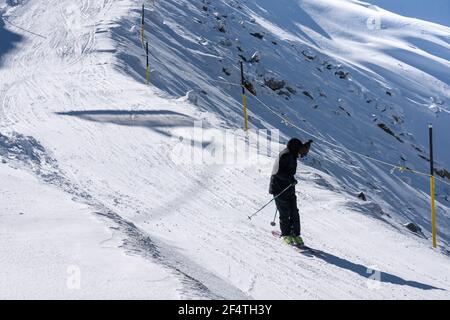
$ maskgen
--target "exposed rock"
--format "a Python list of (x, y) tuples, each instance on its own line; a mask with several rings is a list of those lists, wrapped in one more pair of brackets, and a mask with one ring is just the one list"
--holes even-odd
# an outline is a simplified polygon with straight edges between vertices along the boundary
[(250, 60), (250, 62), (255, 63), (256, 63), (260, 62), (260, 58), (259, 53), (257, 50), (252, 56)]
[(225, 25), (222, 23), (221, 22), (218, 26), (218, 31), (224, 33), (226, 33)]
[(321, 64), (327, 68), (325, 69), (331, 70), (337, 67), (333, 66), (334, 65), (326, 61), (325, 61)]
[(305, 50), (303, 50), (302, 53), (308, 60), (315, 60), (316, 56), (309, 52)]
[(295, 95), (297, 92), (295, 89), (289, 86), (286, 86), (286, 90), (290, 91), (288, 92)]
[(443, 168), (444, 169), (435, 169), (435, 173), (441, 177), (444, 178), (450, 179), (450, 172)]
[(398, 141), (403, 143), (403, 140), (395, 135), (393, 131), (386, 125), (383, 123), (379, 123), (378, 126), (379, 127), (385, 131), (387, 133), (391, 135), (397, 139)]
[(278, 80), (272, 77), (270, 78), (265, 78), (264, 81), (265, 85), (267, 86), (274, 91), (280, 90), (286, 86), (286, 82), (283, 80)]
[(253, 84), (249, 82), (246, 80), (244, 80), (244, 87), (250, 92), (254, 95), (256, 96), (257, 94), (256, 90), (254, 88)]
[(364, 193), (362, 192), (358, 194), (357, 197), (363, 201), (367, 201), (367, 199)]
[(343, 111), (349, 116), (351, 116), (351, 115), (346, 109), (341, 106), (338, 107)]
[(418, 147), (414, 145), (411, 146), (415, 149), (415, 150), (419, 152), (423, 153), (425, 152)]
[(394, 115), (393, 118), (394, 119), (396, 123), (402, 124), (404, 122), (403, 119), (399, 118), (399, 117)]
[(291, 95), (288, 91), (284, 90), (279, 90), (278, 93), (278, 95), (282, 96), (283, 95), (287, 97), (288, 98), (292, 97), (291, 96)]
[(223, 46), (224, 47), (228, 47), (232, 46), (232, 44), (231, 40), (227, 39), (223, 40), (220, 40), (219, 45)]
[(259, 39), (263, 39), (264, 35), (258, 32), (254, 33), (251, 33), (249, 34)]
[(314, 100), (314, 97), (307, 91), (303, 91), (303, 94), (308, 97), (312, 100)]
[(411, 222), (404, 224), (405, 227), (412, 232), (418, 234), (423, 235), (423, 233), (420, 227), (417, 225)]
[(224, 66), (222, 69), (223, 73), (224, 73), (228, 76), (232, 75), (231, 74), (228, 70), (228, 68), (227, 70)]
[(338, 75), (340, 79), (347, 79), (347, 78), (349, 74), (348, 72), (345, 72), (341, 70), (340, 71), (336, 71), (335, 74), (336, 75)]

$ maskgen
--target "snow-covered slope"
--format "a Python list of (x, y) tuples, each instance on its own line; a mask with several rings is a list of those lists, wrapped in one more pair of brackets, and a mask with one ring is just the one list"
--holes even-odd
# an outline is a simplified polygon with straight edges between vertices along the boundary
[[(46, 1), (29, 0), (0, 2), (2, 43), (0, 54), (0, 137), (1, 175), (12, 187), (2, 187), (1, 219), (16, 224), (14, 242), (10, 233), (1, 232), (2, 253), (13, 247), (24, 252), (1, 260), (0, 282), (7, 284), (11, 275), (20, 278), (11, 265), (38, 265), (49, 295), (25, 289), (39, 286), (27, 276), (15, 292), (0, 290), (1, 297), (29, 297), (264, 298), (449, 298), (450, 283), (445, 245), (449, 242), (448, 187), (438, 184), (438, 223), (440, 250), (431, 250), (429, 240), (408, 232), (401, 223), (414, 221), (428, 237), (430, 229), (426, 178), (409, 174), (391, 173), (389, 168), (347, 151), (343, 147), (379, 159), (427, 172), (427, 124), (432, 121), (436, 129), (436, 159), (438, 168), (449, 167), (448, 143), (449, 103), (448, 77), (449, 27), (405, 18), (358, 1), (200, 1), (174, 0), (146, 2), (145, 38), (149, 41), (152, 86), (144, 86), (145, 60), (139, 37), (140, 1)], [(257, 50), (260, 62), (245, 63), (247, 81), (253, 84), (257, 95), (271, 110), (249, 97), (250, 128), (280, 128), (282, 139), (295, 135), (307, 140), (308, 136), (292, 126), (286, 126), (271, 111), (277, 112), (299, 127), (333, 144), (317, 140), (306, 164), (299, 164), (298, 197), (305, 241), (323, 252), (321, 257), (305, 257), (282, 245), (270, 235), (273, 205), (251, 221), (246, 217), (268, 200), (267, 188), (273, 157), (261, 154), (256, 162), (204, 165), (180, 162), (179, 152), (189, 148), (181, 141), (192, 136), (194, 122), (203, 121), (205, 140), (194, 143), (194, 151), (207, 154), (221, 143), (211, 137), (218, 131), (242, 126), (238, 62), (243, 57), (249, 60)], [(101, 273), (107, 263), (114, 263), (132, 279), (105, 272), (99, 281), (82, 287), (76, 294), (61, 288), (61, 277), (51, 270), (66, 270), (65, 264), (80, 265), (81, 275)], [(26, 254), (57, 240), (72, 246), (83, 238), (82, 246), (93, 251), (71, 260), (72, 252), (63, 246), (51, 246), (53, 255), (42, 249), (50, 264), (43, 266), (38, 257)], [(99, 222), (118, 233), (109, 250), (99, 243)], [(68, 212), (58, 228), (50, 219), (61, 217), (59, 210), (45, 209), (53, 200)], [(280, 91), (260, 84), (272, 77), (286, 82)], [(49, 241), (41, 233), (27, 234), (27, 229), (49, 227)], [(111, 281), (110, 294), (97, 290), (103, 281)], [(38, 181), (26, 173), (11, 173), (11, 167), (36, 173)], [(32, 206), (42, 212), (40, 220), (31, 218)], [(159, 273), (150, 279), (143, 275), (149, 267)], [(355, 197), (361, 190), (368, 198), (367, 203)], [(31, 188), (46, 195), (35, 199)], [(237, 133), (237, 141), (245, 142), (245, 134)], [(35, 238), (35, 248), (24, 245)], [(135, 287), (136, 294), (122, 293)], [(79, 222), (72, 220), (80, 209)], [(156, 288), (145, 285), (157, 280)], [(128, 254), (119, 260), (120, 250)]]
[(95, 218), (95, 214), (90, 207), (73, 201), (68, 194), (39, 182), (37, 178), (29, 173), (2, 165), (0, 169), (2, 204), (0, 231), (2, 241), (0, 263), (1, 272), (0, 283), (2, 299), (80, 299), (119, 299), (127, 298), (178, 299), (183, 296), (181, 292), (183, 286), (171, 271), (158, 264), (149, 262), (126, 254), (121, 247), (124, 236), (117, 228), (108, 228), (100, 221)]
[[(427, 196), (429, 185), (427, 178), (420, 175), (390, 173), (392, 168), (342, 150), (344, 148), (390, 163), (429, 173), (428, 150), (428, 124), (433, 123), (435, 130), (435, 164), (448, 179), (448, 171), (450, 142), (448, 138), (449, 122), (449, 28), (422, 21), (402, 17), (362, 2), (337, 0), (333, 1), (283, 1), (270, 1), (228, 2), (214, 1), (198, 3), (183, 1), (156, 3), (154, 10), (147, 12), (146, 35), (151, 51), (152, 83), (177, 97), (192, 89), (199, 96), (197, 105), (203, 110), (214, 111), (231, 127), (243, 124), (240, 100), (240, 88), (223, 82), (235, 84), (241, 82), (237, 62), (244, 57), (248, 62), (256, 51), (260, 61), (245, 64), (247, 80), (255, 87), (258, 98), (270, 106), (270, 111), (255, 99), (249, 99), (251, 128), (278, 128), (287, 136), (299, 135), (305, 139), (309, 137), (295, 128), (283, 125), (283, 120), (273, 115), (274, 110), (292, 123), (325, 140), (316, 144), (312, 157), (315, 166), (334, 175), (350, 195), (364, 192), (387, 213), (403, 223), (412, 221), (430, 231), (429, 200)], [(140, 15), (136, 12), (135, 20), (125, 19), (120, 28), (113, 29), (112, 35), (121, 45), (118, 56), (122, 60), (121, 69), (132, 73), (137, 81), (143, 81), (144, 69), (139, 37), (126, 37), (125, 31), (132, 30)], [(450, 233), (448, 217), (449, 185), (438, 183), (438, 210), (439, 232), (444, 241), (448, 241)], [(281, 90), (273, 90), (263, 83), (272, 78), (286, 83)], [(261, 34), (262, 39), (250, 34)]]

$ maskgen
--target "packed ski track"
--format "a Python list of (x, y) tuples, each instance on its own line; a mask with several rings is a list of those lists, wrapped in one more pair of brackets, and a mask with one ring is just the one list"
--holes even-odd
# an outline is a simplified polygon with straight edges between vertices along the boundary
[[(280, 43), (289, 39), (299, 46), (286, 45), (269, 54), (270, 42), (261, 45), (260, 54), (274, 63), (266, 67), (247, 66), (262, 99), (273, 107), (280, 98), (289, 118), (305, 124), (305, 128), (347, 147), (354, 143), (358, 151), (370, 153), (352, 134), (363, 140), (373, 134), (376, 157), (396, 162), (396, 149), (409, 156), (413, 154), (406, 146), (391, 145), (396, 140), (376, 126), (363, 130), (373, 115), (355, 108), (348, 97), (334, 96), (341, 89), (358, 93), (359, 100), (379, 99), (371, 90), (375, 84), (392, 85), (393, 95), (401, 95), (394, 85), (405, 86), (404, 99), (415, 99), (414, 106), (426, 104), (421, 91), (414, 96), (416, 69), (407, 69), (413, 75), (394, 78), (391, 73), (374, 74), (368, 63), (351, 61), (351, 54), (330, 41), (306, 47), (305, 42), (317, 43), (316, 35), (326, 38), (335, 26), (324, 29), (305, 13), (312, 29), (294, 35), (286, 33), (292, 25), (275, 26), (263, 13), (272, 7), (265, 1), (239, 5), (239, 1), (146, 1), (146, 37), (151, 49), (151, 86), (144, 85), (144, 55), (139, 38), (141, 1), (108, 0), (48, 1), (27, 0), (0, 2), (0, 36), (13, 40), (0, 53), (0, 176), (2, 180), (0, 206), (1, 239), (0, 278), (0, 298), (48, 298), (251, 299), (446, 299), (450, 298), (448, 188), (438, 187), (439, 249), (430, 249), (428, 199), (423, 178), (397, 176), (388, 169), (339, 150), (331, 150), (317, 141), (312, 156), (304, 163), (299, 163), (297, 194), (304, 240), (321, 255), (302, 255), (272, 236), (273, 204), (250, 221), (248, 216), (269, 200), (268, 182), (275, 153), (259, 157), (257, 163), (203, 165), (179, 162), (178, 152), (186, 148), (182, 141), (192, 136), (194, 123), (202, 121), (205, 140), (193, 145), (197, 153), (219, 143), (211, 137), (216, 129), (232, 129), (242, 125), (239, 87), (214, 81), (240, 83), (232, 64), (237, 61), (227, 45), (213, 45), (223, 40), (212, 22), (225, 15), (234, 17), (236, 24), (225, 24), (230, 38), (240, 34), (240, 22), (249, 19), (252, 25), (266, 26), (266, 32)], [(340, 134), (341, 119), (321, 131), (323, 118), (313, 113), (315, 103), (301, 92), (314, 89), (295, 86), (298, 97), (290, 101), (260, 87), (257, 74), (272, 71), (281, 77), (295, 63), (287, 60), (285, 68), (278, 61), (300, 50), (302, 45), (310, 51), (322, 48), (313, 55), (347, 61), (355, 75), (352, 84), (342, 85), (335, 73), (321, 77), (316, 65), (301, 70), (311, 72), (311, 83), (326, 83), (334, 100), (357, 119)], [(442, 76), (448, 67), (448, 28), (437, 27), (442, 36), (440, 57), (428, 57), (436, 63), (421, 80), (435, 83), (433, 106), (439, 109), (438, 129), (448, 123), (448, 80)], [(272, 117), (251, 99), (250, 122), (257, 128), (280, 128), (282, 137), (301, 134)], [(76, 293), (64, 287), (66, 267), (75, 263), (87, 279)], [(404, 117), (408, 131), (421, 115), (411, 117), (395, 105), (390, 109), (395, 117)], [(401, 223), (413, 221), (424, 228), (425, 237), (409, 232)], [(401, 139), (410, 142), (417, 138), (417, 149), (424, 149), (426, 138), (405, 135)], [(418, 157), (407, 164), (423, 171), (427, 163)], [(39, 276), (46, 291), (26, 284)], [(437, 159), (448, 168), (450, 159), (440, 151)], [(241, 43), (260, 41), (246, 31)], [(371, 195), (366, 203), (355, 196), (358, 190)], [(19, 287), (12, 288), (23, 272), (27, 275)], [(34, 252), (52, 252), (47, 261)], [(291, 107), (301, 102), (309, 111)], [(230, 70), (232, 79), (223, 75), (222, 68)], [(245, 141), (246, 135), (238, 132), (238, 141)], [(303, 1), (303, 8), (311, 8), (311, 1)], [(309, 13), (328, 3), (324, 0)], [(342, 42), (352, 37), (340, 34)], [(379, 100), (379, 110), (388, 104)], [(449, 144), (441, 138), (441, 149)], [(8, 222), (16, 227), (8, 232)], [(21, 265), (14, 274), (13, 264)], [(421, 122), (433, 117), (427, 114)], [(244, 55), (257, 50), (248, 49)]]

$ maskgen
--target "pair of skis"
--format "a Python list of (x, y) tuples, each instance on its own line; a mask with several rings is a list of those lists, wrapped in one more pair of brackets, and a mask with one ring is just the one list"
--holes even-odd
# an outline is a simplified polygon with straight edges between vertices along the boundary
[[(320, 251), (317, 250), (305, 245), (289, 245), (291, 246), (301, 253), (303, 254), (315, 256), (319, 256), (320, 255)], [(273, 236), (277, 238), (281, 238), (281, 234), (280, 231), (274, 230), (273, 229), (272, 234)]]

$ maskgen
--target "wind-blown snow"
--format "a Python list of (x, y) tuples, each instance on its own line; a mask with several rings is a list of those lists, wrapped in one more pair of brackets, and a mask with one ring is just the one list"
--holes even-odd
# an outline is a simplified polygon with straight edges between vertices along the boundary
[[(191, 136), (194, 123), (203, 120), (205, 140), (194, 143), (196, 153), (221, 146), (212, 137), (217, 129), (242, 127), (238, 65), (239, 55), (249, 60), (256, 51), (261, 62), (245, 63), (246, 79), (253, 84), (259, 99), (300, 127), (339, 146), (385, 161), (428, 173), (427, 126), (431, 121), (435, 129), (436, 167), (450, 168), (449, 115), (449, 27), (401, 16), (358, 1), (337, 0), (269, 1), (203, 1), (171, 0), (146, 2), (146, 39), (150, 44), (151, 86), (144, 85), (145, 59), (139, 38), (140, 1), (32, 1), (0, 2), (1, 19), (0, 84), (0, 174), (2, 181), (0, 207), (1, 226), (0, 296), (6, 298), (214, 298), (239, 299), (360, 298), (449, 298), (448, 243), (450, 239), (448, 186), (437, 183), (439, 250), (431, 250), (428, 179), (406, 173), (390, 172), (390, 168), (317, 140), (312, 153), (298, 168), (298, 202), (301, 214), (303, 236), (307, 243), (323, 252), (321, 257), (304, 257), (270, 235), (273, 204), (250, 221), (247, 217), (270, 199), (267, 190), (274, 154), (259, 157), (259, 163), (202, 165), (179, 163), (175, 150), (186, 148), (180, 141)], [(287, 125), (249, 96), (250, 128), (280, 129), (283, 141), (294, 135), (306, 140), (310, 137)], [(66, 287), (68, 266), (79, 265), (83, 281), (76, 293)], [(269, 78), (285, 80), (285, 89), (273, 91), (263, 82)], [(412, 221), (422, 228), (424, 236), (413, 235), (402, 224)], [(367, 203), (355, 197), (361, 191), (368, 197)], [(35, 281), (32, 267), (43, 281)], [(262, 40), (249, 33), (263, 34)]]

